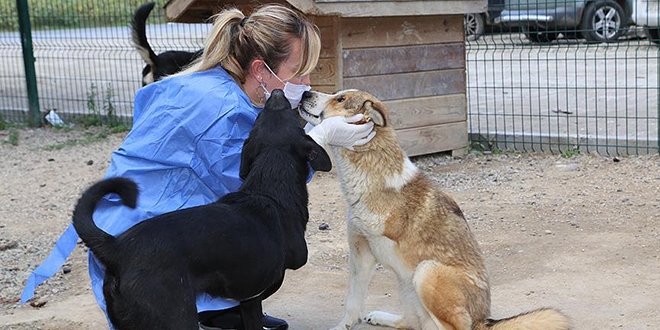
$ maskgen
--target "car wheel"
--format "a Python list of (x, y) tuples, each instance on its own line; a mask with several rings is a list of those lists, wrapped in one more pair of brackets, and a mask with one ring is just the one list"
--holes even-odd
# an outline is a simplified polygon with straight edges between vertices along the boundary
[(582, 32), (586, 40), (594, 42), (610, 42), (618, 40), (627, 26), (627, 20), (625, 12), (621, 6), (616, 2), (612, 0), (599, 0), (588, 5), (583, 14), (581, 25)]
[(523, 28), (523, 32), (528, 40), (534, 43), (550, 43), (558, 38), (559, 33), (555, 32), (550, 32), (544, 29), (535, 27), (526, 27), (528, 28)]
[(466, 14), (464, 17), (464, 23), (466, 39), (470, 41), (477, 40), (480, 36), (484, 34), (485, 28), (485, 17), (481, 14), (476, 13), (472, 14)]
[(645, 27), (645, 29), (644, 30), (648, 40), (656, 44), (660, 44), (660, 27)]

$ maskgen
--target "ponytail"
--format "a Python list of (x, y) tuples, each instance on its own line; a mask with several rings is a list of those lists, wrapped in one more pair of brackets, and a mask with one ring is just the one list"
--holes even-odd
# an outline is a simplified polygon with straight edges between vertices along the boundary
[(305, 75), (311, 73), (317, 65), (321, 46), (318, 28), (295, 11), (280, 5), (265, 5), (257, 9), (249, 16), (245, 16), (240, 10), (233, 8), (224, 10), (213, 16), (213, 26), (206, 39), (203, 54), (187, 68), (176, 75), (180, 75), (208, 70), (220, 65), (237, 81), (241, 83), (245, 82), (245, 75), (251, 62), (256, 58), (260, 58), (273, 67), (278, 67), (287, 57), (291, 52), (291, 38), (299, 38), (302, 44), (301, 61), (295, 75)]

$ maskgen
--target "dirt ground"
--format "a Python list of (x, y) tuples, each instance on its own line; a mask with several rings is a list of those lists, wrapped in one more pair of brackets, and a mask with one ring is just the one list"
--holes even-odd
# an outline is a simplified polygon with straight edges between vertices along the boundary
[[(501, 318), (544, 306), (559, 308), (570, 316), (576, 329), (657, 329), (660, 322), (660, 221), (660, 159), (656, 156), (612, 158), (593, 155), (582, 155), (568, 159), (555, 155), (536, 155), (508, 153), (502, 155), (469, 155), (462, 159), (452, 159), (443, 154), (414, 158), (415, 163), (434, 177), (442, 187), (454, 197), (461, 206), (486, 257), (492, 286), (492, 317)], [(93, 300), (88, 279), (84, 247), (80, 244), (59, 273), (40, 287), (30, 304), (18, 306), (18, 297), (28, 273), (41, 262), (69, 223), (73, 206), (82, 189), (103, 176), (111, 152), (122, 142), (123, 134), (103, 135), (93, 130), (64, 132), (47, 129), (24, 130), (12, 137), (10, 131), (0, 131), (0, 330), (57, 329), (82, 330), (107, 328), (103, 315)], [(266, 313), (287, 319), (292, 329), (313, 330), (331, 328), (341, 319), (347, 280), (347, 249), (345, 241), (345, 207), (338, 188), (336, 171), (317, 175), (310, 185), (310, 219), (307, 236), (310, 253), (308, 264), (299, 270), (288, 272), (283, 288), (263, 304)], [(396, 280), (390, 271), (378, 267), (370, 288), (367, 308), (397, 312), (400, 308)], [(379, 329), (361, 324), (357, 329)]]

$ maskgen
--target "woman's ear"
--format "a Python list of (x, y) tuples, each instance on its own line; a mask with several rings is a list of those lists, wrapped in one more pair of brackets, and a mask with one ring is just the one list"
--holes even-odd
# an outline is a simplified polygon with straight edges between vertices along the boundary
[(265, 67), (263, 59), (259, 58), (253, 59), (249, 66), (249, 74), (254, 77), (256, 81), (260, 83), (263, 82), (264, 74), (267, 71)]

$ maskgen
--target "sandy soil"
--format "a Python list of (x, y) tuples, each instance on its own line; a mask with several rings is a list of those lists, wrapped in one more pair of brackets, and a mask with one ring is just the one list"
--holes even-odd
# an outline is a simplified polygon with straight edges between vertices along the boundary
[[(472, 155), (458, 160), (439, 155), (414, 158), (415, 163), (434, 177), (461, 205), (486, 257), (492, 284), (492, 317), (501, 318), (547, 305), (562, 310), (572, 318), (575, 329), (657, 329), (660, 322), (660, 241), (659, 237), (660, 165), (658, 156), (619, 158), (584, 155), (568, 159), (550, 155)], [(81, 330), (107, 328), (104, 318), (93, 299), (89, 287), (84, 247), (79, 245), (61, 272), (38, 288), (36, 297), (29, 304), (18, 306), (18, 297), (28, 273), (43, 260), (69, 222), (72, 208), (81, 191), (104, 174), (110, 154), (121, 142), (122, 134), (101, 135), (97, 130), (63, 132), (47, 129), (29, 130), (19, 130), (18, 146), (11, 145), (10, 131), (0, 131), (0, 316), (0, 329), (58, 329)], [(310, 221), (307, 234), (310, 255), (308, 264), (299, 270), (289, 272), (282, 289), (264, 303), (265, 312), (288, 320), (292, 329), (328, 329), (341, 319), (347, 279), (344, 207), (338, 188), (336, 172), (318, 174), (310, 185)], [(397, 312), (400, 308), (395, 279), (390, 271), (380, 268), (375, 273), (368, 299), (368, 308)], [(362, 324), (358, 329), (378, 329)], [(330, 229), (320, 230), (321, 224), (327, 224)]]

